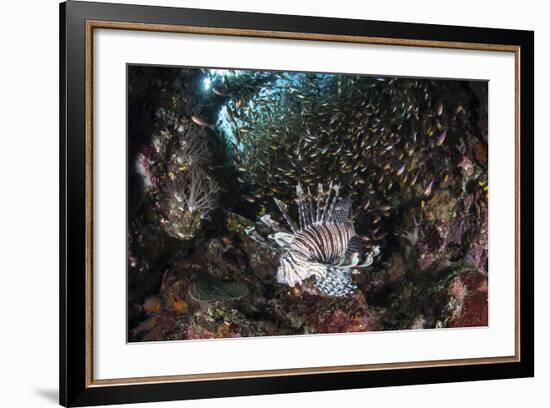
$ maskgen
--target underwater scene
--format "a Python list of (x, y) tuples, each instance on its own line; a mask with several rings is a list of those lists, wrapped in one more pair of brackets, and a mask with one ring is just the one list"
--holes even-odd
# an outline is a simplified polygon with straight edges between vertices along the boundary
[(488, 326), (488, 82), (371, 75), (136, 65), (127, 65), (127, 337), (129, 342), (183, 340)]

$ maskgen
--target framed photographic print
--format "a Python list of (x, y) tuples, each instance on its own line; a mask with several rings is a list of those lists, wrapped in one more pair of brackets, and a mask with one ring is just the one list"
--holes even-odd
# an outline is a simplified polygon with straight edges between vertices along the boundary
[(60, 129), (61, 236), (60, 307), (60, 404), (77, 406), (521, 377), (534, 375), (533, 318), (533, 153), (534, 33), (522, 31), (67, 1), (60, 6), (61, 84)]

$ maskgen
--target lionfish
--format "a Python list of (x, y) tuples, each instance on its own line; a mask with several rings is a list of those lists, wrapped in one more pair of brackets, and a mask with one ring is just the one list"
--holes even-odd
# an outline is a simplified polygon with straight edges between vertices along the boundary
[(365, 247), (362, 236), (356, 235), (351, 217), (351, 201), (349, 197), (339, 198), (340, 185), (331, 183), (326, 191), (321, 184), (318, 185), (317, 196), (313, 196), (308, 188), (306, 194), (299, 183), (296, 188), (296, 201), (299, 221), (295, 223), (290, 216), (288, 207), (278, 199), (274, 199), (291, 231), (286, 230), (268, 214), (261, 218), (262, 222), (270, 227), (275, 232), (269, 236), (283, 252), (279, 258), (279, 266), (277, 272), (277, 281), (292, 287), (311, 277), (315, 278), (314, 285), (321, 293), (331, 296), (344, 296), (358, 289), (352, 280), (352, 274), (371, 265), (374, 259), (379, 253), (379, 247), (375, 246), (369, 250)]

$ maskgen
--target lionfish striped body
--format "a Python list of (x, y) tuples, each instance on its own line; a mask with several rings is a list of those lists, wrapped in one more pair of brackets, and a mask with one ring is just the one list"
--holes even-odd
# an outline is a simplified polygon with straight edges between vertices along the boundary
[(352, 273), (358, 269), (372, 265), (373, 259), (379, 252), (377, 246), (370, 251), (366, 251), (361, 238), (356, 234), (350, 215), (352, 201), (348, 198), (339, 199), (339, 186), (331, 183), (327, 191), (323, 191), (323, 186), (319, 183), (317, 194), (314, 198), (309, 190), (305, 193), (299, 184), (296, 188), (297, 202), (299, 221), (297, 225), (291, 218), (285, 204), (276, 199), (276, 203), (291, 231), (286, 231), (268, 215), (262, 217), (262, 221), (277, 231), (270, 236), (284, 252), (279, 259), (279, 267), (277, 273), (277, 282), (293, 286), (311, 277), (315, 277), (315, 285), (320, 292), (330, 296), (344, 296), (357, 289), (352, 280)]

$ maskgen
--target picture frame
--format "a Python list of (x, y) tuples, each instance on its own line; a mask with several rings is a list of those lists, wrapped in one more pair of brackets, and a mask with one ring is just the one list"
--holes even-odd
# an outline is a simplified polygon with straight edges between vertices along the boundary
[[(81, 406), (315, 391), (527, 377), (534, 375), (534, 32), (528, 31), (296, 16), (69, 1), (60, 4), (60, 403), (65, 406)], [(100, 30), (111, 30), (123, 33), (169, 33), (177, 38), (178, 34), (222, 37), (230, 43), (234, 39), (248, 38), (316, 43), (368, 45), (406, 48), (413, 58), (418, 50), (478, 51), (511, 54), (514, 62), (514, 101), (508, 101), (514, 105), (514, 158), (507, 168), (514, 173), (514, 210), (513, 297), (507, 300), (513, 304), (513, 353), (502, 356), (416, 360), (380, 363), (332, 364), (271, 369), (237, 370), (176, 375), (127, 375), (122, 378), (95, 378), (96, 354), (101, 347), (97, 341), (96, 316), (94, 305), (98, 300), (94, 275), (97, 265), (94, 254), (98, 236), (94, 220), (97, 214), (94, 204), (94, 173), (102, 163), (96, 155), (94, 133), (97, 84), (94, 80), (95, 34)], [(126, 271), (114, 269), (111, 273), (124, 275)], [(494, 257), (505, 256), (496, 249)], [(113, 139), (123, 135), (112, 134)]]

